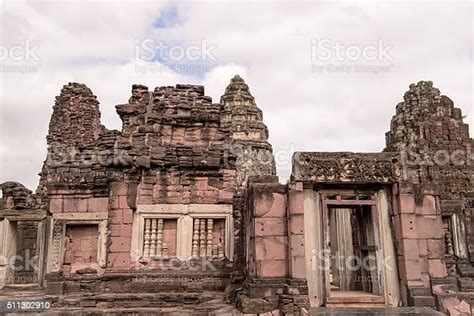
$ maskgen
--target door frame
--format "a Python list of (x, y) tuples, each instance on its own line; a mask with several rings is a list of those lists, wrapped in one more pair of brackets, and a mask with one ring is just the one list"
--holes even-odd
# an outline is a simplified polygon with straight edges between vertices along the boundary
[[(330, 237), (329, 215), (330, 207), (347, 208), (354, 208), (358, 207), (362, 210), (364, 209), (360, 206), (370, 206), (371, 217), (373, 225), (373, 231), (375, 248), (377, 271), (377, 277), (376, 281), (377, 285), (378, 293), (372, 293), (380, 296), (384, 296), (384, 276), (380, 264), (381, 260), (380, 245), (379, 226), (378, 219), (377, 200), (375, 194), (371, 194), (370, 199), (359, 200), (357, 195), (355, 195), (355, 200), (342, 199), (340, 194), (336, 195), (336, 199), (330, 199), (327, 194), (321, 194), (322, 215), (323, 246), (326, 263), (331, 264), (329, 256), (331, 252), (329, 247)], [(324, 272), (324, 285), (326, 298), (330, 297), (331, 292), (330, 285), (330, 270), (328, 265)]]

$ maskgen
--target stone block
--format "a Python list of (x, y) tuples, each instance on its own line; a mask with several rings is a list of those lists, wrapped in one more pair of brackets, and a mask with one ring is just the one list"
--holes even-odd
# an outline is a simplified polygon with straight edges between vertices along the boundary
[(130, 224), (124, 224), (120, 225), (120, 236), (125, 237), (131, 237), (132, 235), (132, 225)]
[(131, 238), (129, 237), (111, 237), (110, 252), (125, 252), (129, 253), (130, 252), (131, 244)]
[(394, 217), (396, 234), (397, 238), (404, 238), (415, 239), (417, 238), (416, 221), (416, 216), (413, 214), (401, 214), (399, 215), (395, 215)]
[(266, 194), (259, 194), (254, 202), (254, 211), (255, 217), (286, 217), (286, 194), (276, 193), (268, 193)]
[(410, 194), (400, 194), (400, 201), (399, 205), (400, 209), (400, 213), (405, 214), (411, 214), (415, 213), (415, 199), (414, 195)]
[(119, 224), (112, 224), (108, 227), (110, 227), (110, 236), (113, 237), (117, 237), (121, 236), (121, 225)]
[(418, 239), (418, 245), (419, 255), (422, 256), (427, 256), (428, 254), (427, 244), (427, 240), (425, 239)]
[(445, 250), (444, 240), (440, 239), (429, 239), (427, 240), (428, 254), (428, 258), (431, 259), (440, 259), (444, 258)]
[(122, 210), (111, 210), (110, 212), (110, 216), (111, 220), (110, 220), (112, 224), (122, 224)]
[(63, 212), (63, 199), (61, 198), (54, 198), (49, 200), (49, 211), (52, 213), (59, 213)]
[(129, 207), (127, 199), (127, 196), (123, 195), (122, 195), (118, 197), (118, 205), (120, 209), (128, 209)]
[(399, 257), (399, 262), (400, 278), (403, 280), (411, 281), (409, 280), (415, 280), (419, 281), (421, 278), (421, 270), (420, 263), (419, 259), (407, 259), (403, 257)]
[(128, 191), (128, 184), (124, 182), (112, 182), (110, 186), (112, 194), (115, 195), (127, 195)]
[(420, 255), (419, 254), (418, 244), (418, 240), (414, 239), (404, 239), (402, 240), (403, 252), (403, 256), (407, 259), (418, 259)]
[(303, 256), (305, 255), (304, 242), (304, 235), (291, 235), (290, 238), (290, 252), (291, 256)]
[(255, 228), (255, 236), (287, 236), (287, 227), (286, 218), (255, 218), (254, 222)]
[(300, 235), (304, 234), (304, 216), (302, 215), (297, 215), (293, 214), (291, 215), (290, 216), (290, 232), (291, 234)]
[(291, 277), (294, 278), (306, 279), (306, 269), (305, 256), (292, 256), (291, 259)]
[(66, 212), (78, 212), (78, 199), (74, 198), (65, 198), (64, 200), (63, 207), (63, 211)]
[(443, 278), (447, 276), (447, 272), (445, 262), (440, 259), (430, 259), (428, 260), (429, 268), (429, 273), (431, 277), (436, 278)]
[(255, 238), (255, 248), (256, 254), (255, 260), (281, 259), (287, 259), (287, 237), (264, 237), (262, 238)]
[(417, 206), (416, 209), (417, 214), (428, 215), (434, 215), (438, 214), (437, 209), (436, 200), (435, 196), (430, 195), (427, 195), (423, 196), (422, 204), (421, 206)]
[(122, 223), (127, 224), (132, 224), (133, 222), (133, 211), (130, 209), (123, 209), (122, 212)]
[(258, 277), (283, 277), (287, 276), (288, 271), (287, 270), (287, 261), (286, 259), (284, 260), (262, 260), (257, 262), (257, 271)]
[(90, 199), (78, 199), (77, 206), (77, 212), (87, 212), (88, 210), (88, 200)]
[(290, 191), (288, 195), (289, 196), (288, 200), (289, 208), (289, 213), (292, 214), (303, 214), (304, 212), (304, 196), (303, 191)]
[(109, 208), (109, 198), (107, 197), (103, 197), (99, 198), (93, 198), (89, 199), (88, 206), (88, 212), (104, 212), (108, 210)]
[(110, 267), (129, 267), (131, 264), (130, 258), (130, 254), (128, 253), (122, 252), (124, 253), (109, 253), (107, 259), (107, 266)]
[(442, 225), (442, 221), (441, 216), (436, 216), (427, 215), (423, 216), (416, 216), (416, 230), (419, 238), (434, 239), (440, 239), (444, 238), (444, 231)]

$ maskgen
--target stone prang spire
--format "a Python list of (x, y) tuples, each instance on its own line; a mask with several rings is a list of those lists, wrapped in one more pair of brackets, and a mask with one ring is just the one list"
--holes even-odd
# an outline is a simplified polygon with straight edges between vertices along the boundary
[(276, 175), (276, 167), (271, 145), (268, 141), (268, 131), (267, 127), (263, 122), (263, 116), (262, 112), (257, 106), (254, 98), (251, 94), (248, 86), (245, 82), (239, 75), (235, 75), (232, 79), (220, 101), (223, 106), (223, 110), (222, 127), (230, 131), (232, 136), (233, 144), (233, 150), (237, 157), (236, 163), (237, 171), (237, 183), (241, 186), (245, 184), (249, 176), (257, 176)]

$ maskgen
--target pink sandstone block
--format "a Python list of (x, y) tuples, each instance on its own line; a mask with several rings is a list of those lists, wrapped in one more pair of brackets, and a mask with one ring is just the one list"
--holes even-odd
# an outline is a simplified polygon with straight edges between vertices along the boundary
[(290, 214), (290, 233), (293, 234), (297, 234), (299, 235), (304, 234), (304, 216), (302, 215), (296, 215), (292, 214), (291, 216)]
[(295, 256), (303, 256), (305, 255), (304, 244), (304, 236), (302, 235), (291, 235), (290, 238), (290, 254), (292, 257)]
[(131, 247), (131, 238), (129, 237), (111, 237), (110, 239), (111, 241), (110, 250), (111, 254), (113, 252), (129, 252)]
[(67, 198), (63, 200), (65, 201), (64, 202), (63, 207), (64, 212), (77, 212), (77, 204), (78, 200), (74, 198)]
[(420, 270), (423, 275), (423, 273), (427, 274), (429, 273), (429, 269), (428, 258), (426, 257), (420, 257)]
[(405, 238), (416, 239), (417, 237), (416, 222), (416, 218), (414, 214), (401, 214), (399, 215), (394, 215), (395, 225), (396, 223), (395, 228), (397, 236), (397, 238)]
[(233, 193), (232, 191), (224, 190), (219, 190), (219, 201), (222, 202), (232, 202), (233, 197)]
[(114, 195), (110, 197), (110, 209), (118, 209), (119, 207), (119, 196), (115, 195)]
[(132, 235), (132, 225), (130, 224), (124, 224), (120, 225), (120, 236), (125, 237), (131, 237)]
[(118, 199), (118, 204), (120, 209), (125, 209), (129, 208), (127, 200), (127, 196), (123, 195), (120, 195)]
[(255, 238), (255, 260), (260, 260), (287, 259), (287, 237), (265, 237), (261, 238)]
[(90, 199), (79, 199), (77, 203), (77, 212), (87, 212), (88, 208), (88, 200)]
[(130, 209), (126, 209), (122, 210), (122, 223), (127, 224), (132, 224), (133, 222), (133, 211)]
[(111, 224), (110, 227), (110, 236), (113, 237), (117, 237), (121, 236), (121, 225), (119, 224)]
[(286, 195), (278, 193), (272, 193), (271, 196), (259, 196), (255, 203), (254, 207), (255, 217), (282, 217), (286, 216)]
[(104, 212), (108, 210), (109, 198), (107, 197), (102, 197), (100, 198), (93, 198), (89, 199), (88, 208), (88, 212)]
[(115, 182), (111, 184), (111, 191), (113, 195), (127, 195), (128, 191), (128, 184), (124, 182)]
[(425, 195), (423, 198), (423, 203), (421, 207), (417, 206), (417, 210), (415, 211), (419, 214), (428, 215), (434, 215), (438, 214), (437, 209), (436, 203), (436, 199), (434, 196), (430, 195)]
[(49, 211), (52, 213), (59, 213), (63, 212), (63, 199), (61, 198), (53, 198), (55, 199), (50, 199), (49, 204)]
[(110, 214), (111, 219), (111, 223), (114, 224), (122, 224), (122, 210), (111, 210), (109, 214)]
[(419, 257), (418, 241), (415, 239), (403, 239), (402, 245), (403, 247), (403, 256), (407, 259), (418, 259)]
[(129, 267), (131, 263), (130, 260), (130, 254), (125, 252), (121, 253), (109, 253), (107, 259), (107, 266), (110, 267), (120, 267), (124, 268), (125, 267)]
[(291, 276), (294, 278), (306, 279), (306, 270), (305, 257), (303, 256), (292, 256), (291, 261)]
[(428, 254), (427, 242), (426, 239), (418, 239), (418, 247), (420, 256), (427, 256)]
[(415, 200), (414, 195), (410, 194), (401, 194), (400, 197), (400, 205), (399, 203), (400, 209), (400, 213), (407, 214), (413, 214), (415, 211)]
[(419, 238), (434, 239), (440, 239), (444, 238), (444, 233), (442, 225), (442, 221), (441, 216), (427, 215), (423, 216), (417, 216), (416, 220), (417, 232)]
[(287, 224), (285, 218), (254, 218), (255, 232), (255, 236), (286, 236), (287, 228)]
[(430, 287), (431, 282), (429, 281), (431, 281), (430, 277), (428, 273), (422, 273), (421, 276), (421, 280), (423, 284), (424, 287)]
[(438, 278), (442, 278), (447, 276), (447, 272), (445, 262), (440, 259), (430, 259), (429, 261), (428, 259), (429, 269), (429, 273), (431, 277)]
[(419, 259), (407, 259), (403, 257), (399, 257), (399, 265), (400, 279), (409, 281), (412, 280), (421, 280), (421, 269)]
[(444, 240), (440, 239), (429, 239), (427, 240), (428, 254), (428, 258), (431, 259), (439, 259), (444, 258), (445, 250)]
[(287, 276), (287, 260), (263, 260), (257, 262), (257, 276), (260, 277), (283, 277)]
[(302, 191), (290, 191), (289, 194), (289, 202), (288, 200), (289, 206), (289, 213), (292, 214), (303, 214), (304, 212), (304, 196)]

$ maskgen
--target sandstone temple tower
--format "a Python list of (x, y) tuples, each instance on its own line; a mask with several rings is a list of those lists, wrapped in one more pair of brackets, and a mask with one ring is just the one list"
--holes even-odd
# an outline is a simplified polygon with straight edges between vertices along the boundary
[(351, 308), (363, 315), (391, 308), (394, 312), (438, 315), (435, 309), (453, 315), (469, 315), (474, 304), (474, 144), (460, 109), (428, 81), (412, 84), (397, 107), (386, 136), (386, 148), (380, 153), (328, 152), (298, 152), (293, 155), (291, 177), (286, 184), (279, 184), (268, 129), (247, 84), (237, 75), (232, 78), (219, 103), (213, 103), (200, 85), (159, 86), (153, 89), (137, 84), (132, 86), (130, 100), (115, 107), (122, 122), (122, 130), (109, 130), (100, 124), (99, 101), (85, 84), (69, 83), (63, 87), (55, 102), (47, 136), (48, 152), (35, 193), (16, 181), (1, 183), (0, 218), (0, 275), (0, 301), (23, 297), (50, 302), (54, 312), (161, 314), (201, 314), (321, 315), (335, 308)]
[(263, 113), (257, 106), (248, 86), (240, 76), (237, 75), (232, 78), (223, 95), (220, 102), (223, 106), (223, 113), (222, 126), (230, 130), (233, 142), (233, 149), (236, 155), (237, 181), (239, 185), (244, 185), (249, 176), (255, 176), (276, 175), (276, 168), (271, 145), (268, 141), (269, 134), (267, 126), (263, 122)]

